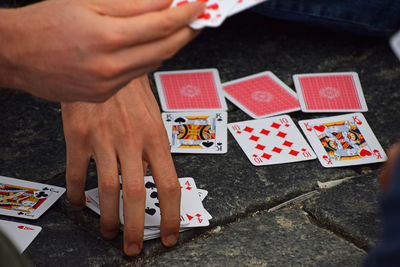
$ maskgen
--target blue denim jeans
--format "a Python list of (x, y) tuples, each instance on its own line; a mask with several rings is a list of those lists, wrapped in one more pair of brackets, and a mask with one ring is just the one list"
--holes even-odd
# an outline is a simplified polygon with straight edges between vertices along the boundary
[(339, 31), (344, 31), (375, 36), (389, 36), (400, 28), (400, 0), (270, 0), (253, 8), (255, 12), (274, 18), (306, 23), (324, 27)]

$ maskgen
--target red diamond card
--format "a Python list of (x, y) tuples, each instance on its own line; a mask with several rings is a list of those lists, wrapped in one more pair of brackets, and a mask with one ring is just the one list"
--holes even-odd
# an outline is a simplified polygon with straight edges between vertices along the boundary
[(252, 164), (257, 166), (287, 163), (315, 159), (316, 156), (302, 135), (288, 115), (279, 116), (263, 119), (238, 122), (228, 124), (228, 128)]
[(214, 110), (225, 111), (227, 108), (225, 100), (223, 95), (222, 88), (218, 72), (216, 69), (204, 69), (200, 70), (172, 71), (156, 72), (154, 75), (163, 111), (170, 111), (174, 112), (183, 111), (195, 111)]
[(341, 112), (364, 111), (368, 110), (357, 72), (343, 72), (341, 73), (330, 73), (308, 74), (302, 74), (294, 75), (293, 78), (301, 107), (303, 112)]
[(270, 71), (260, 73), (256, 74), (222, 84), (225, 95), (230, 101), (241, 109), (254, 119), (257, 119), (300, 110), (300, 105), (296, 93), (280, 80)]

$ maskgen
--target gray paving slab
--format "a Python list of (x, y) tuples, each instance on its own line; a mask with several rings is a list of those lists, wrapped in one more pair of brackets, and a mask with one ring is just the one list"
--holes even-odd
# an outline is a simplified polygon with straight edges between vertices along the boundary
[(294, 209), (285, 209), (270, 213), (265, 213), (246, 218), (229, 226), (221, 231), (186, 244), (181, 247), (167, 253), (160, 255), (145, 266), (275, 266), (358, 266), (366, 253), (333, 234), (312, 224), (302, 210)]
[(382, 226), (382, 220), (378, 201), (381, 195), (377, 178), (379, 172), (375, 171), (367, 175), (355, 177), (337, 186), (327, 190), (319, 195), (309, 200), (304, 203), (304, 209), (321, 225), (352, 241), (353, 243), (362, 248), (367, 250), (374, 246), (380, 235)]

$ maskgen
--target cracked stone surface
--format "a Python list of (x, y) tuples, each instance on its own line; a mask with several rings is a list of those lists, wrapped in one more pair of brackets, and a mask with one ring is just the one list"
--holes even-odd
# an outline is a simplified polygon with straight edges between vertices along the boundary
[[(272, 166), (256, 167), (251, 164), (233, 137), (228, 135), (228, 153), (223, 155), (173, 155), (179, 177), (190, 176), (194, 178), (198, 187), (210, 191), (203, 204), (214, 217), (209, 228), (192, 230), (182, 234), (178, 246), (171, 249), (164, 248), (157, 239), (145, 242), (142, 254), (135, 258), (122, 257), (122, 233), (113, 241), (104, 241), (99, 236), (99, 217), (89, 210), (73, 211), (64, 197), (38, 220), (30, 223), (42, 226), (43, 230), (38, 237), (24, 253), (38, 266), (70, 266), (85, 262), (89, 266), (120, 265), (124, 266), (162, 263), (161, 258), (172, 264), (169, 259), (180, 259), (175, 265), (183, 264), (193, 258), (192, 250), (199, 247), (198, 262), (212, 262), (208, 256), (207, 251), (219, 259), (229, 259), (243, 265), (256, 265), (260, 262), (313, 265), (326, 262), (355, 266), (365, 253), (347, 241), (362, 240), (361, 248), (373, 246), (380, 230), (374, 218), (379, 218), (376, 206), (377, 185), (372, 181), (383, 164), (374, 164), (351, 167), (333, 168), (323, 168), (317, 160)], [(198, 38), (162, 66), (160, 70), (175, 70), (209, 68), (218, 68), (222, 82), (268, 70), (273, 72), (293, 89), (292, 75), (302, 73), (356, 71), (359, 75), (369, 110), (364, 115), (384, 149), (388, 149), (400, 136), (399, 122), (393, 118), (399, 117), (400, 103), (400, 64), (391, 51), (386, 40), (336, 33), (301, 25), (266, 19), (258, 15), (247, 12), (227, 20), (221, 28), (204, 30)], [(0, 133), (0, 175), (65, 186), (65, 148), (59, 104), (47, 102), (23, 93), (0, 91), (0, 121), (3, 129)], [(306, 203), (304, 207), (317, 221), (315, 225), (311, 224), (301, 211), (294, 207), (267, 214), (261, 212), (282, 202), (314, 189), (318, 181), (324, 182), (354, 176), (360, 177), (323, 193)], [(249, 120), (247, 115), (229, 103), (229, 122)], [(336, 115), (297, 112), (289, 114), (295, 122), (302, 119)], [(88, 171), (87, 190), (97, 186), (95, 166), (92, 162)], [(340, 236), (325, 229), (327, 220), (344, 229)], [(257, 248), (258, 243), (245, 236), (247, 232), (257, 238), (258, 231), (265, 235), (260, 244), (267, 249), (263, 250)], [(292, 229), (279, 225), (277, 217), (291, 221), (296, 226)], [(219, 233), (206, 232), (222, 224), (224, 230)], [(357, 225), (352, 219), (354, 211), (363, 222)], [(342, 236), (357, 236), (357, 239), (343, 240)], [(247, 254), (240, 257), (229, 256), (243, 252)], [(337, 204), (336, 195), (344, 199)], [(362, 214), (366, 207), (370, 207), (367, 214)], [(313, 244), (313, 233), (317, 238)]]

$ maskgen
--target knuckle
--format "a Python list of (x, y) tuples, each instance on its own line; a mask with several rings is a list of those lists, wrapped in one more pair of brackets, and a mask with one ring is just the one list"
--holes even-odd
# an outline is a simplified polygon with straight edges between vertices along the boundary
[(167, 199), (170, 199), (171, 197), (175, 197), (180, 195), (180, 189), (181, 191), (180, 185), (178, 181), (174, 182), (170, 181), (172, 182), (167, 182), (162, 184), (161, 188), (159, 188), (160, 193), (162, 193), (162, 196), (167, 197)]
[(119, 194), (120, 188), (120, 186), (118, 180), (114, 179), (114, 177), (109, 176), (107, 179), (105, 176), (99, 184), (99, 192), (100, 192), (106, 195)]
[(125, 192), (129, 195), (129, 199), (133, 199), (140, 200), (144, 198), (145, 198), (145, 194), (146, 194), (144, 186), (141, 182), (131, 181), (128, 184), (127, 182), (125, 186), (124, 184), (125, 190)]

